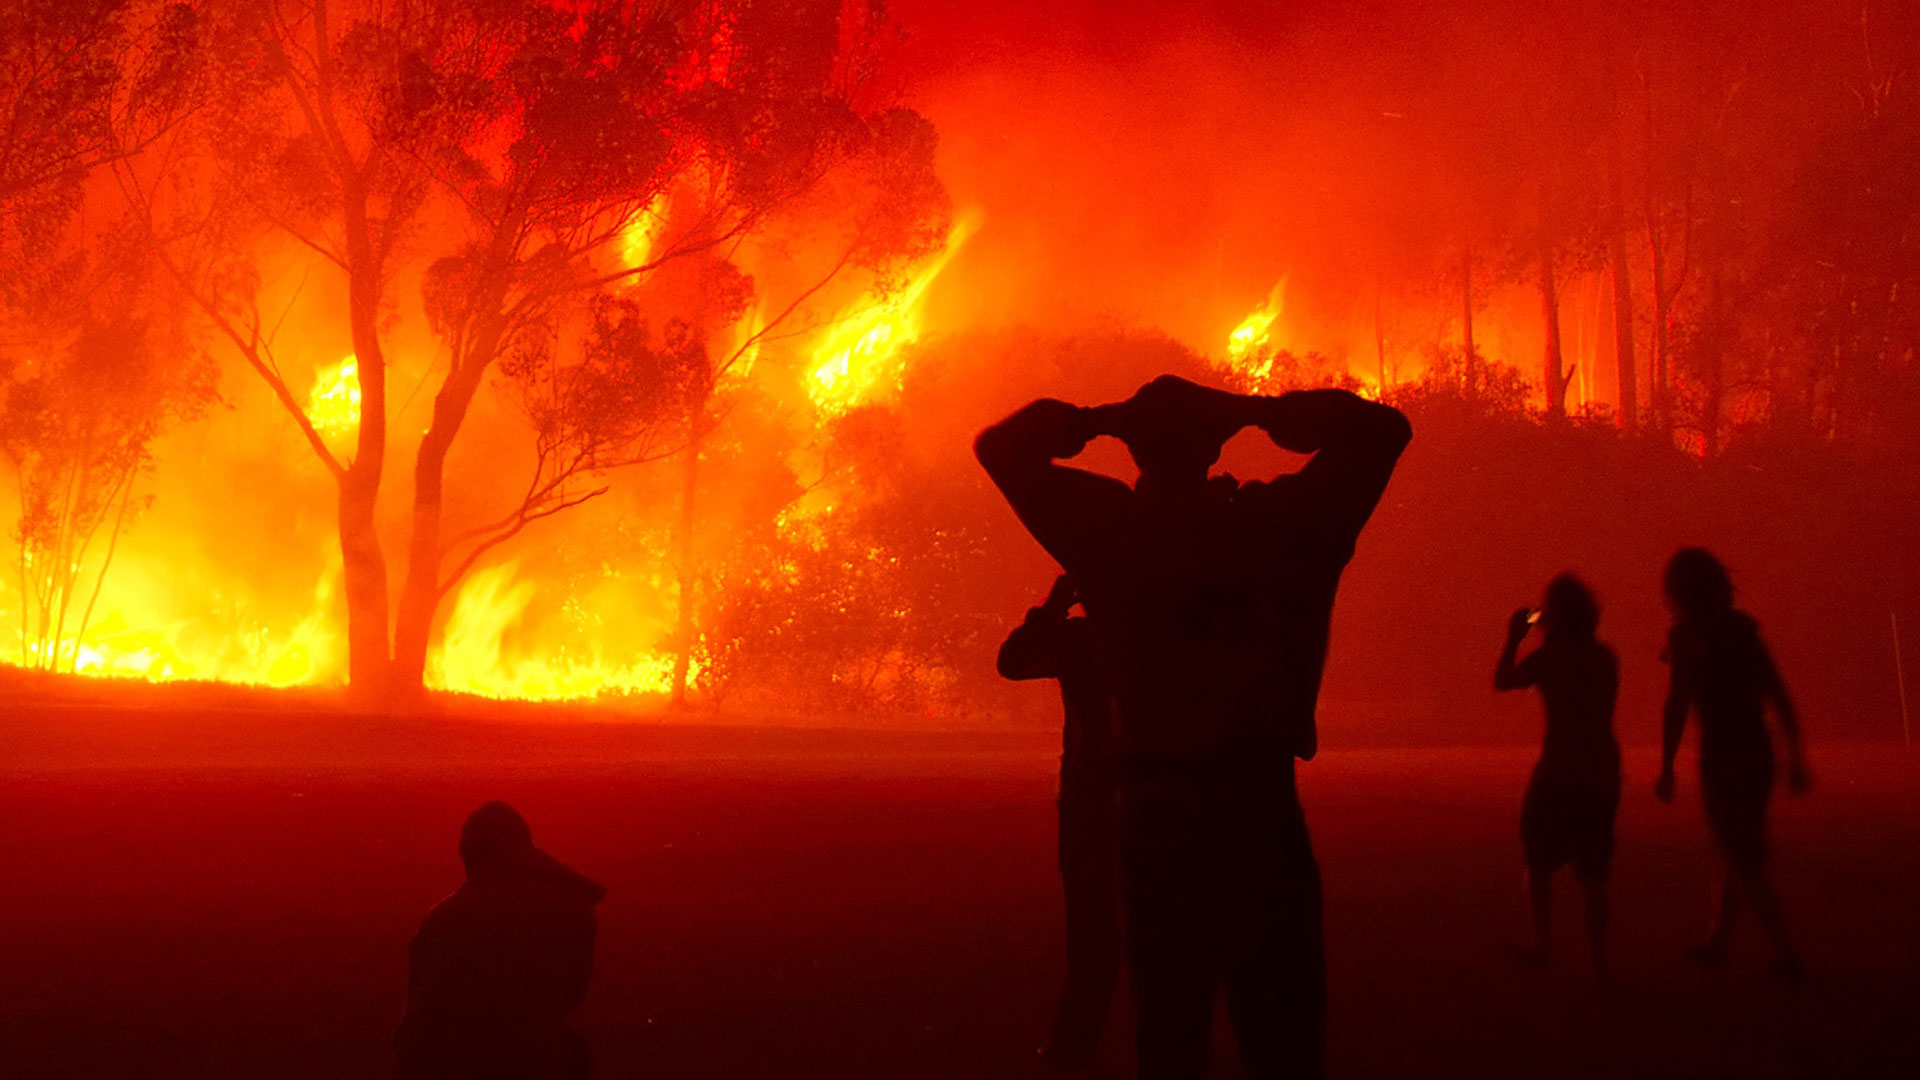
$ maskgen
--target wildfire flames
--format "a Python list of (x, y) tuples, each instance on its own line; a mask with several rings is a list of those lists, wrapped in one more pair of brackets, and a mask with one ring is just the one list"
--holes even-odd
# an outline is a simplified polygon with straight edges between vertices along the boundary
[(902, 375), (901, 360), (905, 347), (920, 339), (920, 308), (927, 290), (980, 225), (981, 217), (974, 213), (961, 216), (949, 231), (943, 250), (898, 290), (888, 295), (866, 298), (838, 318), (813, 352), (814, 366), (809, 377), (808, 392), (816, 407), (826, 414), (840, 414), (889, 390), (897, 392)]
[[(956, 681), (955, 641), (977, 644), (998, 595), (951, 599), (914, 570), (918, 558), (1002, 558), (1001, 539), (937, 516), (971, 496), (958, 485), (920, 516), (889, 503), (958, 475), (967, 432), (1022, 394), (1116, 393), (1136, 356), (1249, 393), (1337, 385), (1406, 405), (1470, 396), (1462, 413), (1573, 421), (1711, 459), (1722, 441), (1765, 431), (1832, 442), (1910, 428), (1880, 397), (1911, 384), (1910, 175), (1901, 129), (1907, 82), (1822, 80), (1761, 54), (1700, 67), (1699, 24), (1595, 28), (1567, 13), (1533, 41), (1493, 14), (1408, 18), (1405, 34), (1355, 33), (1342, 49), (1303, 24), (1211, 6), (1163, 26), (1153, 4), (1092, 16), (1073, 5), (512, 3), (461, 7), (286, 3), (259, 20), (226, 3), (71, 5), (29, 0), (35, 32), (0, 38), (22, 58), (0, 85), (0, 112), (18, 118), (0, 157), (0, 472), (13, 563), (0, 582), (6, 664), (81, 675), (282, 685), (361, 683), (511, 697), (697, 693), (810, 648), (834, 685), (879, 686), (922, 661), (927, 682)], [(1912, 44), (1877, 17), (1827, 28), (1879, 58)], [(838, 629), (863, 609), (873, 632), (844, 648)], [(945, 396), (914, 417), (901, 404), (923, 390)]]
[[(538, 589), (536, 581), (520, 576), (517, 563), (507, 562), (475, 572), (463, 586), (444, 628), (442, 643), (428, 674), (429, 686), (499, 698), (564, 699), (609, 694), (664, 694), (672, 688), (673, 657), (646, 651), (609, 657), (604, 635), (590, 635), (591, 644), (577, 653), (563, 646), (548, 648), (513, 648), (512, 638), (522, 630), (524, 616)], [(625, 583), (631, 592), (665, 589), (666, 581)], [(656, 625), (655, 636), (667, 632), (664, 618)]]
[(307, 413), (316, 429), (329, 436), (348, 436), (358, 427), (360, 420), (360, 389), (356, 357), (349, 355), (333, 366), (317, 372), (307, 403)]
[[(433, 688), (500, 698), (553, 699), (619, 694), (666, 694), (674, 685), (672, 580), (663, 571), (650, 578), (615, 578), (598, 595), (572, 598), (557, 623), (530, 610), (543, 583), (518, 560), (506, 559), (474, 570), (453, 594), (425, 679)], [(306, 608), (285, 614), (260, 607), (233, 584), (218, 589), (225, 601), (214, 611), (155, 583), (167, 580), (163, 556), (126, 553), (85, 635), (69, 634), (59, 645), (80, 674), (154, 680), (205, 680), (278, 686), (332, 683), (344, 679), (347, 652), (339, 611), (340, 567), (336, 551), (313, 584)], [(817, 424), (899, 393), (912, 345), (921, 338), (927, 294), (982, 225), (983, 214), (971, 209), (957, 216), (940, 249), (889, 290), (860, 296), (825, 321), (803, 351), (803, 386)], [(1287, 303), (1288, 280), (1284, 276), (1229, 334), (1215, 364), (1230, 384), (1253, 393), (1277, 391), (1275, 360), (1292, 346)], [(351, 354), (317, 366), (303, 404), (314, 428), (336, 449), (348, 448), (361, 416), (357, 358)], [(823, 521), (833, 514), (837, 495), (824, 490), (797, 501), (777, 517), (778, 531), (817, 551), (833, 540)], [(756, 303), (731, 332), (735, 359), (722, 385), (750, 385), (762, 349), (763, 309)], [(657, 205), (638, 215), (621, 236), (617, 254), (625, 265), (641, 265), (656, 252), (663, 221)], [(604, 632), (607, 612), (622, 611), (621, 632), (610, 640)], [(859, 558), (884, 562), (890, 555), (874, 547)]]
[[(425, 681), (436, 689), (493, 697), (544, 700), (624, 694), (665, 694), (673, 688), (675, 656), (660, 645), (673, 631), (673, 582), (663, 574), (646, 579), (614, 578), (595, 595), (571, 598), (563, 618), (574, 633), (556, 633), (549, 620), (534, 621), (528, 611), (543, 584), (509, 559), (473, 571), (454, 594)], [(340, 569), (337, 552), (312, 589), (307, 610), (275, 618), (235, 592), (224, 611), (212, 611), (157, 584), (170, 579), (161, 559), (124, 554), (98, 616), (84, 633), (64, 637), (58, 647), (78, 674), (157, 681), (197, 680), (275, 686), (335, 683), (345, 678), (346, 644), (338, 614)], [(857, 298), (822, 325), (810, 350), (804, 385), (820, 422), (899, 389), (907, 347), (919, 339), (926, 293), (982, 222), (977, 210), (958, 215), (941, 249), (890, 290)], [(303, 407), (314, 428), (336, 449), (349, 448), (362, 411), (357, 359), (351, 354), (316, 368)], [(763, 314), (758, 304), (739, 321), (723, 386), (749, 385), (762, 347)], [(642, 265), (653, 253), (662, 226), (657, 207), (640, 214), (622, 234), (618, 252), (625, 265)], [(818, 547), (828, 542), (814, 518), (832, 511), (832, 503), (808, 499), (780, 517), (780, 529)], [(608, 612), (622, 612), (621, 633), (610, 640), (604, 632)], [(0, 584), (0, 605), (14, 599)], [(19, 617), (0, 606), (0, 617)]]
[(1276, 344), (1272, 340), (1274, 324), (1284, 314), (1287, 279), (1283, 277), (1274, 287), (1266, 300), (1246, 317), (1229, 335), (1226, 350), (1225, 374), (1240, 388), (1252, 392), (1266, 391), (1273, 372)]
[[(74, 670), (80, 674), (161, 681), (204, 680), (275, 686), (292, 686), (337, 680), (344, 665), (344, 644), (336, 628), (337, 568), (324, 573), (313, 591), (311, 608), (286, 626), (260, 618), (241, 618), (231, 631), (202, 612), (163, 620), (150, 613), (178, 608), (177, 597), (145, 593), (135, 567), (131, 583), (114, 591), (113, 603), (83, 636), (75, 635), (62, 646), (77, 657)], [(165, 581), (167, 575), (155, 568), (149, 581)]]

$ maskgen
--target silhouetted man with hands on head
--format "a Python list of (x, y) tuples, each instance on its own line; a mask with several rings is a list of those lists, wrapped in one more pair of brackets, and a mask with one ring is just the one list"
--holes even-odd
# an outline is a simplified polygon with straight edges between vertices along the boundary
[[(1294, 783), (1294, 758), (1311, 758), (1317, 746), (1314, 716), (1338, 579), (1412, 432), (1400, 412), (1340, 390), (1301, 391), (1274, 397), (1235, 395), (1163, 375), (1122, 403), (1087, 409), (1052, 399), (1037, 400), (979, 435), (975, 453), (1028, 529), (1072, 576), (1095, 633), (1101, 668), (1115, 696), (1120, 735), (1123, 886), (1131, 967), (1139, 1005), (1138, 1062), (1144, 1080), (1203, 1076), (1214, 996), (1224, 986), (1245, 1072), (1251, 1077), (1312, 1076), (1322, 1073), (1325, 989), (1320, 879)], [(1301, 470), (1261, 483), (1207, 475), (1227, 440), (1247, 426), (1261, 427), (1281, 448), (1313, 456)], [(1141, 471), (1136, 485), (1061, 465), (1101, 434), (1122, 438)]]
[(1078, 599), (1072, 578), (1062, 573), (1041, 605), (1033, 608), (1000, 647), (996, 666), (1003, 677), (1015, 680), (1052, 679), (1058, 683), (1063, 705), (1062, 753), (1058, 801), (1058, 864), (1064, 895), (1068, 970), (1051, 1034), (1041, 1053), (1048, 1064), (1072, 1070), (1092, 1064), (1121, 974), (1121, 941), (1113, 700), (1100, 671), (1090, 620), (1070, 615)]

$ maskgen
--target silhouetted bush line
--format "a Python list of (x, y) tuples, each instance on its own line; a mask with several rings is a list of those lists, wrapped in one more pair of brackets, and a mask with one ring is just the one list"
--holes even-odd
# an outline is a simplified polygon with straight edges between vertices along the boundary
[[(1529, 404), (1525, 381), (1505, 365), (1485, 364), (1471, 381), (1458, 376), (1457, 356), (1388, 395), (1414, 422), (1415, 439), (1343, 585), (1324, 697), (1328, 743), (1530, 742), (1536, 721), (1530, 711), (1491, 703), (1484, 669), (1503, 617), (1554, 572), (1574, 568), (1595, 584), (1623, 659), (1621, 738), (1630, 744), (1653, 741), (1662, 669), (1655, 658), (1666, 621), (1658, 595), (1658, 570), (1677, 545), (1706, 542), (1725, 552), (1794, 672), (1816, 736), (1880, 737), (1899, 730), (1887, 614), (1897, 608), (1920, 615), (1907, 538), (1920, 532), (1920, 504), (1905, 447), (1792, 439), (1756, 428), (1707, 458), (1649, 435), (1625, 435), (1598, 409), (1551, 422)], [(728, 585), (707, 618), (707, 684), (725, 708), (777, 701), (917, 723), (1051, 724), (1052, 701), (996, 678), (992, 651), (1055, 571), (965, 456), (972, 433), (1020, 400), (1048, 394), (1086, 403), (1117, 399), (1162, 370), (1209, 379), (1205, 360), (1160, 335), (1137, 333), (1060, 338), (1018, 332), (950, 338), (919, 349), (900, 405), (872, 410), (865, 423), (892, 431), (869, 489), (852, 500), (823, 551), (768, 550), (762, 565), (794, 567), (795, 574), (761, 573)], [(1293, 467), (1279, 452), (1230, 453), (1222, 466), (1246, 478)], [(1096, 467), (1131, 477), (1124, 452), (1097, 444), (1086, 455)]]

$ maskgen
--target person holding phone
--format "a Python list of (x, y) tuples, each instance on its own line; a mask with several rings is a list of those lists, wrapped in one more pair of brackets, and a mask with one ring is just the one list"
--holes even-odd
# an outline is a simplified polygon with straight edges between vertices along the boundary
[[(1542, 608), (1517, 610), (1509, 620), (1507, 639), (1496, 668), (1494, 686), (1501, 691), (1538, 687), (1546, 709), (1542, 750), (1523, 799), (1520, 829), (1534, 934), (1529, 962), (1544, 968), (1550, 961), (1553, 874), (1570, 864), (1584, 894), (1587, 931), (1596, 980), (1607, 981), (1606, 946), (1609, 918), (1608, 888), (1621, 783), (1621, 753), (1612, 727), (1619, 681), (1617, 654), (1596, 636), (1600, 611), (1592, 592), (1575, 575), (1561, 574), (1549, 584)], [(1517, 650), (1537, 624), (1544, 628), (1543, 642), (1523, 659)]]

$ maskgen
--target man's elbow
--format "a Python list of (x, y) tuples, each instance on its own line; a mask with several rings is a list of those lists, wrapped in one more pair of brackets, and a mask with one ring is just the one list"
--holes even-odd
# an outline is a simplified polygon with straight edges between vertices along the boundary
[(1025, 438), (1007, 422), (1007, 420), (984, 429), (976, 438), (973, 447), (975, 458), (987, 473), (996, 480), (1019, 472), (1034, 456)]
[(1031, 677), (1026, 673), (1034, 665), (1023, 628), (1018, 629), (1003, 643), (996, 656), (996, 670), (1000, 677), (1011, 680), (1019, 680)]
[(1008, 658), (1003, 656), (997, 664), (997, 671), (1001, 677), (1010, 681), (1029, 681), (1052, 677), (1044, 665), (1028, 657)]
[(1410, 444), (1413, 434), (1412, 426), (1406, 415), (1396, 408), (1380, 403), (1369, 403), (1372, 407), (1372, 425), (1375, 429), (1374, 437), (1384, 449), (1389, 449), (1397, 456)]
[(982, 431), (975, 441), (975, 456), (989, 472), (1034, 466), (1079, 453), (1090, 437), (1084, 410), (1063, 401), (1043, 398), (1032, 402)]
[(997, 674), (1004, 679), (1017, 681), (1021, 678), (1019, 666), (1003, 651), (998, 657), (996, 663)]
[(1005, 437), (998, 424), (982, 430), (976, 437), (973, 444), (973, 450), (976, 460), (991, 472), (997, 463), (1003, 460), (1006, 454)]

